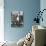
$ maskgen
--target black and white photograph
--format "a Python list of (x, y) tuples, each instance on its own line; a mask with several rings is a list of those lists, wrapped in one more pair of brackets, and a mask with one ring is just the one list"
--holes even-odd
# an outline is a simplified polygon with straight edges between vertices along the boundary
[(24, 17), (23, 11), (15, 11), (11, 12), (11, 27), (22, 27), (23, 25), (23, 15)]

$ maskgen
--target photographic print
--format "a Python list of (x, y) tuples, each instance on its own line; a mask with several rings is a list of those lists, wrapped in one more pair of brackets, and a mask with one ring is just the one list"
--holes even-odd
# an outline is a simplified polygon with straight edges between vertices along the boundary
[(23, 11), (12, 11), (11, 14), (11, 27), (19, 27), (23, 26), (23, 14), (24, 16)]

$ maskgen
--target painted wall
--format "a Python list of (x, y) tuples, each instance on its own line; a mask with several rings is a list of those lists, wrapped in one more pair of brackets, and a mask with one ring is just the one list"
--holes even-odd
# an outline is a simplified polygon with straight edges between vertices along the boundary
[[(10, 41), (17, 41), (21, 38), (25, 36), (30, 30), (31, 32), (32, 26), (32, 22), (33, 18), (37, 16), (35, 13), (39, 11), (40, 7), (40, 0), (4, 0), (5, 4), (4, 2), (5, 7), (3, 8), (5, 8), (4, 11), (4, 21), (5, 19), (4, 23), (4, 27), (5, 29), (4, 30), (5, 40)], [(11, 11), (13, 11), (14, 10), (23, 10), (24, 12), (24, 26), (20, 28), (14, 27), (16, 28), (12, 28), (11, 25)]]
[(3, 1), (5, 0), (0, 0), (0, 42), (3, 42), (4, 40), (4, 2)]
[[(46, 9), (46, 0), (40, 0), (40, 10)], [(46, 27), (46, 11), (45, 11), (42, 16), (44, 20), (43, 19), (43, 23), (41, 20), (40, 25), (41, 25)], [(46, 37), (45, 38), (45, 45), (46, 43)], [(44, 35), (46, 36), (46, 34)]]
[[(44, 9), (46, 9), (46, 0), (41, 0), (40, 3), (40, 7), (41, 11)], [(46, 26), (46, 19), (45, 21), (46, 17), (46, 11), (44, 11), (42, 16), (43, 18), (43, 23), (41, 20), (40, 25), (45, 26)]]

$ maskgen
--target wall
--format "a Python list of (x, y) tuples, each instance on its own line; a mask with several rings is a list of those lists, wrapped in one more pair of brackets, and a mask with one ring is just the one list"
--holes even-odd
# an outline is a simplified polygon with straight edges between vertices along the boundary
[(3, 42), (4, 40), (4, 7), (3, 9), (4, 5), (4, 1), (3, 3), (4, 0), (0, 0), (0, 42)]
[[(41, 25), (46, 27), (46, 19), (45, 21), (46, 17), (46, 10), (43, 12), (42, 18), (43, 16), (43, 23), (41, 20), (40, 25)], [(41, 11), (44, 9), (46, 9), (46, 4), (46, 0), (41, 0), (40, 3), (40, 7)]]
[[(25, 36), (29, 31), (31, 31), (32, 26), (32, 22), (33, 18), (37, 16), (35, 13), (36, 12), (38, 12), (40, 8), (40, 0), (4, 0), (5, 3), (3, 4), (5, 5), (4, 10), (4, 21), (5, 19), (4, 24), (4, 32), (5, 40), (10, 41), (17, 41), (21, 38)], [(12, 28), (11, 25), (11, 11), (13, 11), (14, 10), (23, 10), (24, 12), (24, 26), (20, 28), (21, 27), (17, 28), (18, 27)]]
[[(46, 9), (46, 0), (40, 0), (40, 10)], [(45, 26), (46, 27), (46, 11), (43, 14), (42, 16), (44, 20), (43, 20), (43, 22), (42, 21), (40, 21), (40, 25)], [(46, 41), (46, 38), (45, 38), (45, 41)], [(46, 36), (46, 34), (45, 35)], [(46, 43), (46, 42), (45, 43)]]

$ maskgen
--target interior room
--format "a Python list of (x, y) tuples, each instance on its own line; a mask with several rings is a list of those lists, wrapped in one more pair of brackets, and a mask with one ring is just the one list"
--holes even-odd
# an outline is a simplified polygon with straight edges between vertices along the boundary
[(0, 46), (46, 46), (46, 5), (45, 7), (46, 3), (46, 0), (0, 0)]

